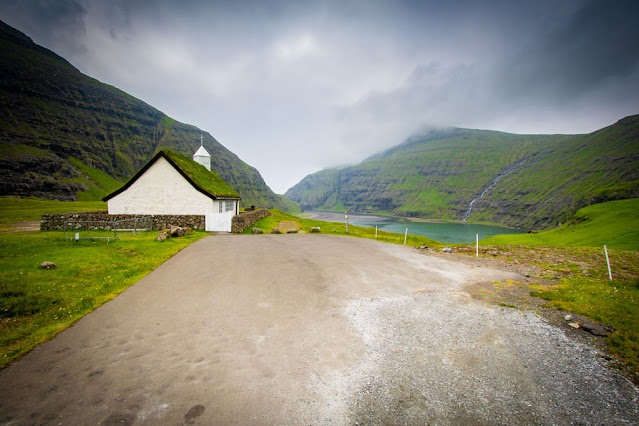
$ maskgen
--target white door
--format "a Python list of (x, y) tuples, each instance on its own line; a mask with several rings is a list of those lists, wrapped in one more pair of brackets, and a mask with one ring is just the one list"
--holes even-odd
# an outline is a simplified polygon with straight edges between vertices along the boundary
[(205, 215), (205, 230), (209, 232), (231, 232), (232, 223), (232, 219), (233, 215), (232, 212), (217, 213), (213, 212), (206, 212)]

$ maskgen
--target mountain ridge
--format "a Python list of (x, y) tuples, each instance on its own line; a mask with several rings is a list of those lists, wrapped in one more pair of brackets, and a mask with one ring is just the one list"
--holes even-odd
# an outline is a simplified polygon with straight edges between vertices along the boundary
[[(125, 182), (159, 151), (166, 148), (190, 157), (200, 145), (200, 134), (205, 135), (204, 146), (212, 156), (211, 168), (241, 194), (243, 205), (256, 205), (284, 210), (295, 209), (295, 204), (272, 191), (255, 168), (247, 164), (221, 144), (209, 133), (194, 126), (176, 121), (155, 108), (123, 91), (85, 75), (59, 55), (35, 43), (26, 35), (0, 21), (0, 177), (0, 194), (31, 196), (66, 200), (85, 199), (99, 199)], [(105, 173), (111, 180), (99, 174)]]
[(285, 193), (288, 198), (298, 202), (306, 209), (345, 210), (361, 213), (373, 213), (399, 216), (498, 223), (519, 228), (548, 228), (568, 219), (578, 209), (594, 202), (639, 197), (639, 116), (629, 116), (612, 125), (589, 134), (569, 135), (521, 135), (489, 130), (450, 128), (410, 136), (405, 142), (370, 157), (357, 165), (341, 170), (325, 170), (307, 176)]

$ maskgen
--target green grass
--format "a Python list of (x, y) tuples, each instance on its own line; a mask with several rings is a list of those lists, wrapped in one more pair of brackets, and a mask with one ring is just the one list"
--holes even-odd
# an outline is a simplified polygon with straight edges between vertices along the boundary
[(556, 247), (569, 246), (600, 247), (604, 245), (613, 249), (639, 251), (639, 198), (624, 200), (614, 201), (588, 206), (578, 211), (572, 220), (556, 229), (535, 234), (518, 234), (493, 236), (482, 240), (482, 244), (493, 245), (522, 245)]
[(610, 352), (628, 364), (635, 373), (635, 381), (639, 380), (639, 280), (616, 280), (612, 282), (605, 278), (600, 279), (581, 277), (571, 277), (561, 281), (558, 285), (540, 289), (532, 294), (551, 301), (554, 308), (578, 313), (586, 316), (599, 323), (611, 325), (615, 331), (606, 339), (610, 346)]
[(77, 192), (77, 197), (78, 201), (101, 201), (102, 198), (120, 187), (122, 183), (108, 175), (103, 171), (86, 165), (79, 160), (73, 157), (69, 157), (69, 161), (71, 165), (82, 172), (88, 180), (87, 182), (90, 186), (89, 190)]
[[(373, 228), (349, 225), (349, 234), (346, 233), (346, 224), (337, 222), (326, 222), (302, 218), (290, 215), (274, 209), (269, 211), (274, 215), (271, 217), (267, 217), (257, 222), (242, 233), (251, 235), (253, 227), (261, 228), (267, 234), (281, 222), (295, 222), (298, 226), (300, 233), (310, 233), (311, 227), (319, 227), (322, 234), (339, 235), (347, 235), (355, 237), (375, 239), (375, 229)], [(409, 235), (407, 239), (406, 245), (413, 246), (428, 246), (432, 247), (443, 246), (443, 244), (439, 242), (426, 237)], [(400, 244), (404, 244), (404, 235), (387, 232), (379, 230), (377, 240), (390, 243)]]
[(81, 202), (66, 202), (55, 200), (46, 200), (35, 198), (30, 198), (7, 196), (2, 196), (0, 199), (0, 230), (5, 229), (12, 224), (23, 221), (40, 221), (42, 214), (51, 213), (58, 213), (88, 211), (107, 211), (107, 204), (101, 201)]
[[(159, 242), (155, 240), (157, 232), (148, 232), (133, 236), (127, 236), (108, 244), (104, 241), (81, 240), (77, 243), (64, 239), (61, 231), (52, 232), (0, 234), (0, 243), (3, 248), (0, 258), (0, 367), (27, 352), (40, 343), (50, 339), (80, 318), (117, 295), (183, 248), (208, 234), (196, 231), (182, 237)], [(38, 265), (44, 261), (54, 262), (58, 268), (51, 270), (38, 269)]]
[[(555, 285), (541, 287), (531, 294), (551, 301), (554, 308), (574, 312), (585, 316), (596, 322), (610, 325), (616, 330), (607, 339), (611, 352), (628, 365), (633, 373), (632, 379), (639, 383), (639, 265), (636, 260), (639, 249), (639, 199), (629, 199), (592, 205), (579, 210), (568, 223), (554, 230), (532, 234), (502, 235), (486, 238), (480, 243), (488, 245), (531, 247), (537, 250), (543, 247), (555, 249), (555, 253), (572, 251), (575, 261), (543, 265), (547, 270), (558, 272), (560, 276)], [(609, 280), (603, 246), (607, 246), (614, 282)], [(586, 275), (579, 264), (591, 264)]]
[(189, 176), (194, 183), (213, 196), (218, 196), (239, 197), (239, 194), (218, 176), (215, 172), (207, 170), (206, 168), (190, 158), (167, 149), (161, 151), (176, 164), (183, 172)]

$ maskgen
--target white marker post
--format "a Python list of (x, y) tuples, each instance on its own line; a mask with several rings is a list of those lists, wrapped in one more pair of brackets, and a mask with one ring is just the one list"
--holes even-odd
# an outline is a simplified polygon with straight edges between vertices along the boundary
[(609, 278), (611, 282), (613, 280), (612, 277), (610, 264), (606, 245), (604, 245), (604, 248), (607, 265), (609, 274)]
[(476, 256), (478, 259), (478, 243), (479, 239), (478, 238), (478, 234), (476, 234)]
[(348, 213), (349, 212), (345, 211), (345, 217), (346, 231), (347, 235), (349, 232), (349, 226), (348, 217)]
[(405, 234), (404, 245), (406, 245), (407, 239), (408, 228), (406, 228)]
[(375, 231), (375, 239), (377, 239), (378, 235), (378, 227), (376, 224)]

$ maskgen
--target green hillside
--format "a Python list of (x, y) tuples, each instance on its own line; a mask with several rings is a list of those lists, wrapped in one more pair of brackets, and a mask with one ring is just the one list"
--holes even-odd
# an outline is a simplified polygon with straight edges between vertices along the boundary
[(610, 126), (590, 134), (558, 141), (536, 161), (531, 161), (517, 172), (505, 177), (477, 207), (471, 217), (475, 220), (484, 220), (533, 228), (539, 226), (554, 226), (568, 221), (579, 208), (606, 201), (639, 197), (639, 114), (625, 118)]
[(614, 249), (639, 251), (639, 198), (613, 201), (593, 205), (580, 209), (570, 221), (555, 229), (534, 234), (499, 235), (483, 239), (481, 244), (494, 245), (522, 245), (555, 247), (560, 246), (598, 247), (605, 245)]
[(285, 193), (287, 197), (300, 203), (305, 209), (348, 210), (355, 212), (385, 214), (398, 216), (499, 223), (515, 227), (534, 228), (548, 228), (568, 219), (578, 208), (598, 202), (639, 196), (639, 116), (632, 116), (590, 135), (519, 135), (493, 131), (450, 128), (412, 137), (404, 143), (354, 166), (339, 170), (326, 170), (308, 176)]
[(20, 195), (65, 200), (98, 200), (127, 180), (160, 150), (166, 148), (190, 157), (200, 145), (200, 134), (204, 134), (204, 145), (212, 157), (211, 168), (242, 196), (243, 204), (290, 210), (295, 204), (270, 190), (256, 169), (245, 163), (206, 132), (193, 126), (177, 122), (156, 109), (118, 89), (84, 75), (65, 60), (49, 50), (35, 44), (23, 34), (0, 21), (0, 195)]

